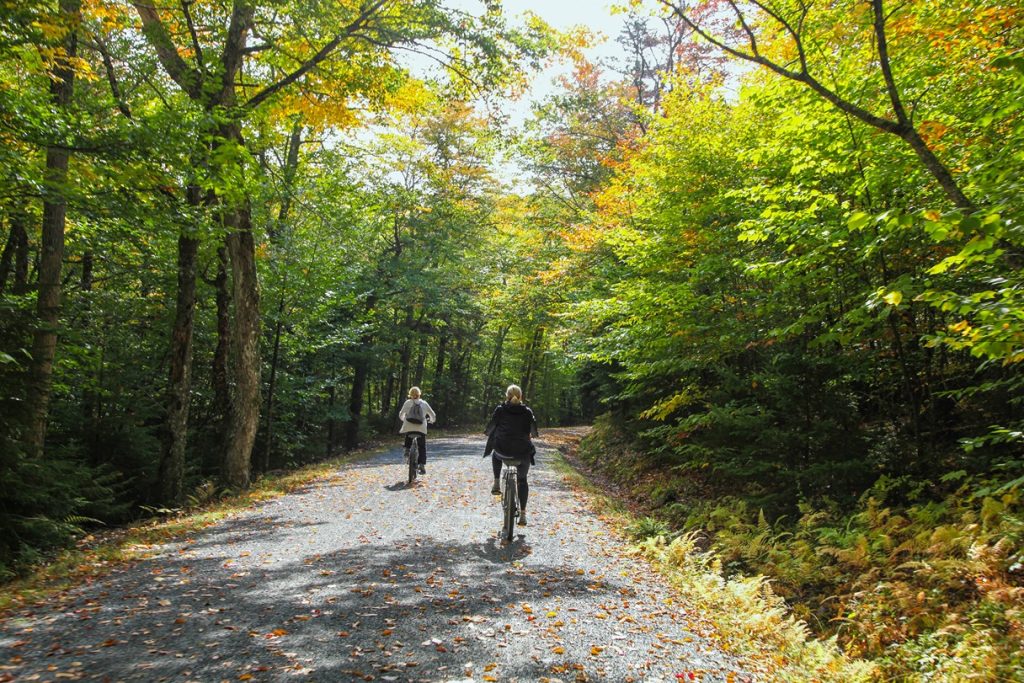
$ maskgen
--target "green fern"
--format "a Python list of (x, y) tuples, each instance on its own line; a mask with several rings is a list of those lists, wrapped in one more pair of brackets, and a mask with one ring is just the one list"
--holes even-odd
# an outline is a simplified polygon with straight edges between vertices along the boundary
[(627, 527), (627, 533), (633, 538), (640, 541), (657, 537), (669, 538), (673, 535), (669, 527), (665, 522), (649, 517), (645, 517), (637, 521)]

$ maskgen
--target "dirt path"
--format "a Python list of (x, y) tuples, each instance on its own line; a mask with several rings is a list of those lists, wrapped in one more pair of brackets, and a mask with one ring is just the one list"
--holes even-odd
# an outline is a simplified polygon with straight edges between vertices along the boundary
[(501, 511), (489, 491), (491, 476), (480, 437), (432, 438), (427, 475), (412, 489), (405, 488), (399, 448), (340, 469), (335, 475), (288, 496), (264, 503), (89, 585), (75, 590), (61, 605), (24, 610), (0, 623), (0, 681), (98, 680), (103, 681), (615, 681), (741, 681), (732, 658), (716, 650), (707, 625), (675, 600), (663, 580), (640, 561), (624, 556), (624, 548), (550, 465), (557, 453), (543, 448), (531, 473), (530, 524), (509, 547), (496, 543)]

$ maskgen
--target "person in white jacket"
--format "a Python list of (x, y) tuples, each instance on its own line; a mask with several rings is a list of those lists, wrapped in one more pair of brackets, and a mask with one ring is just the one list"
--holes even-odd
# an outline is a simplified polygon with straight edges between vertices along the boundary
[[(414, 434), (418, 434), (420, 438), (418, 444), (419, 451), (417, 460), (419, 474), (425, 474), (426, 454), (426, 445), (427, 423), (436, 421), (436, 414), (427, 402), (422, 400), (420, 387), (412, 386), (409, 391), (407, 399), (398, 413), (402, 423), (399, 434), (405, 434), (404, 448), (409, 448)], [(417, 413), (422, 416), (420, 424), (415, 421)]]

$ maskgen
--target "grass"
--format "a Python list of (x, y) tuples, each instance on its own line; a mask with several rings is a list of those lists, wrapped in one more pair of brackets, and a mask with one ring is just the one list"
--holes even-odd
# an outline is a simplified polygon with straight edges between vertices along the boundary
[(206, 494), (202, 503), (186, 509), (172, 511), (165, 516), (101, 533), (89, 534), (78, 540), (75, 546), (60, 551), (47, 562), (36, 567), (29, 573), (2, 586), (0, 593), (0, 613), (42, 601), (85, 581), (102, 576), (117, 566), (151, 556), (154, 546), (175, 540), (209, 527), (234, 514), (250, 508), (258, 502), (283, 496), (329, 475), (341, 465), (375, 455), (392, 446), (373, 445), (290, 472), (261, 477), (245, 492), (219, 496)]

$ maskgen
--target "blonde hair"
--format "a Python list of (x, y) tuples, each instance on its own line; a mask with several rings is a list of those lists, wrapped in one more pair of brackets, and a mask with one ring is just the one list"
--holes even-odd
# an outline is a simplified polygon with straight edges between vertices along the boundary
[(419, 387), (414, 386), (409, 389), (408, 396), (411, 399), (419, 399), (421, 395), (421, 391)]
[(512, 383), (506, 390), (506, 400), (514, 404), (518, 404), (522, 403), (522, 391), (520, 387)]

